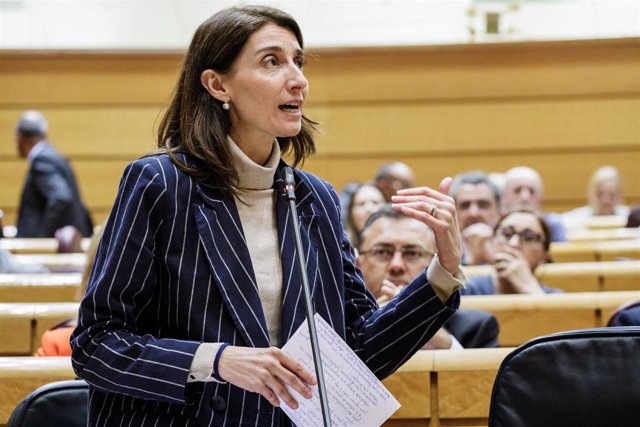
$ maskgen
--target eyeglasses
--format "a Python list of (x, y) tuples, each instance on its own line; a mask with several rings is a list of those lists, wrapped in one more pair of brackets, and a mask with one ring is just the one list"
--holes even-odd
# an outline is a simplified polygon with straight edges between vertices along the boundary
[(542, 243), (546, 240), (543, 235), (532, 230), (527, 229), (520, 231), (516, 231), (514, 227), (508, 226), (498, 230), (496, 234), (499, 239), (505, 242), (509, 242), (514, 235), (518, 235), (520, 241), (527, 244), (536, 243)]
[(374, 246), (365, 251), (361, 251), (360, 253), (371, 257), (376, 261), (380, 263), (387, 263), (391, 261), (396, 252), (400, 252), (404, 262), (411, 263), (415, 263), (425, 258), (430, 260), (434, 257), (435, 253), (431, 252), (415, 247), (404, 247), (396, 249), (390, 246)]

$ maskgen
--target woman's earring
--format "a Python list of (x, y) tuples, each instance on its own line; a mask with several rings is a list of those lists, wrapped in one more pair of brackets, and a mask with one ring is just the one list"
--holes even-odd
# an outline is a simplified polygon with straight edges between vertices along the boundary
[(230, 105), (228, 101), (225, 101), (222, 105), (222, 109), (228, 111), (230, 109)]

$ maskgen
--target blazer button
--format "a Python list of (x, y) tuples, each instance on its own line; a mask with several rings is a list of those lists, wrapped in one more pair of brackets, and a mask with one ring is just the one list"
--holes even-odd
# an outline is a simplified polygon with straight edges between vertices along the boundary
[(221, 411), (225, 410), (226, 406), (226, 403), (224, 398), (220, 396), (214, 396), (211, 401), (211, 405), (214, 411)]

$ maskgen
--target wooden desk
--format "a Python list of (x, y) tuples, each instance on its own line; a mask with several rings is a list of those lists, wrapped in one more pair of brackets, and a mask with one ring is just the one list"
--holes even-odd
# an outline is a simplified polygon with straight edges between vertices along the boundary
[(598, 292), (542, 295), (502, 295), (480, 296), (463, 296), (461, 304), (461, 308), (485, 310), (493, 314), (497, 319), (500, 325), (499, 343), (503, 346), (517, 346), (531, 339), (542, 335), (575, 329), (602, 327), (615, 309), (626, 302), (640, 299), (640, 291), (628, 292)]
[(14, 258), (17, 263), (29, 265), (37, 264), (46, 266), (51, 272), (82, 272), (87, 262), (87, 256), (83, 253), (74, 253), (72, 254), (27, 254), (15, 255)]
[[(5, 238), (0, 240), (0, 248), (7, 250), (15, 254), (38, 254), (57, 253), (58, 249), (58, 241), (53, 238)], [(83, 251), (86, 251), (90, 244), (90, 238), (83, 238), (81, 243)]]
[(56, 381), (74, 379), (75, 375), (71, 367), (70, 357), (48, 357), (44, 358), (30, 357), (0, 357), (0, 425), (6, 424), (11, 414), (18, 403), (32, 391), (45, 384)]
[(541, 282), (548, 286), (560, 288), (568, 292), (618, 291), (625, 291), (640, 290), (640, 260), (632, 260), (630, 261), (612, 261), (569, 263), (555, 263), (542, 265), (536, 271), (536, 275)]
[[(539, 281), (548, 286), (562, 289), (566, 292), (626, 291), (640, 290), (640, 260), (628, 260), (624, 261), (575, 262), (543, 264), (536, 269), (535, 274)], [(468, 278), (487, 275), (495, 276), (494, 267), (487, 265), (480, 266), (463, 266), (462, 268)]]
[(633, 240), (610, 241), (590, 242), (555, 242), (551, 243), (550, 252), (555, 262), (576, 262), (599, 261), (613, 261), (623, 258), (636, 259), (640, 259), (640, 238)]
[[(384, 425), (388, 427), (409, 426), (486, 425), (488, 419), (491, 390), (496, 373), (502, 361), (513, 349), (503, 348), (499, 349), (471, 349), (460, 351), (439, 350), (433, 351), (419, 351), (393, 375), (383, 381), (385, 385), (402, 405), (400, 409)], [(0, 357), (0, 425), (6, 423), (11, 413), (20, 400), (38, 387), (49, 382), (75, 378), (68, 357)]]
[(627, 219), (623, 217), (612, 215), (608, 216), (595, 216), (581, 219), (577, 219), (574, 221), (579, 221), (582, 225), (588, 229), (596, 230), (599, 229), (605, 229), (620, 228), (625, 227), (627, 223)]
[(589, 242), (608, 241), (631, 240), (640, 238), (640, 233), (638, 228), (613, 228), (609, 229), (597, 229), (593, 230), (589, 229), (583, 230), (576, 230), (568, 232), (567, 235), (568, 241), (573, 242)]
[(48, 273), (44, 274), (0, 274), (0, 302), (65, 302), (74, 301), (80, 285), (81, 279), (81, 273)]
[(487, 425), (492, 387), (498, 368), (503, 360), (514, 348), (500, 348), (498, 349), (468, 349), (461, 351), (438, 350), (420, 351), (415, 355), (393, 375), (383, 381), (385, 385), (403, 406), (383, 425), (387, 427), (442, 426), (466, 426)]
[(64, 320), (77, 317), (79, 303), (0, 303), (0, 345), (0, 356), (12, 355), (29, 356), (33, 354), (40, 345), (41, 336), (48, 329)]

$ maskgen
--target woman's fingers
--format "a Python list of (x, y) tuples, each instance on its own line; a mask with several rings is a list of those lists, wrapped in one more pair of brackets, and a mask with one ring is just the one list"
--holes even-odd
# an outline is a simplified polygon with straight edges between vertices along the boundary
[(230, 346), (225, 348), (220, 358), (219, 371), (222, 378), (239, 387), (249, 391), (259, 393), (267, 399), (273, 406), (279, 406), (281, 401), (286, 403), (291, 408), (297, 408), (298, 404), (287, 388), (288, 385), (304, 398), (312, 398), (312, 392), (309, 386), (316, 384), (316, 378), (303, 365), (278, 348), (255, 348)]

